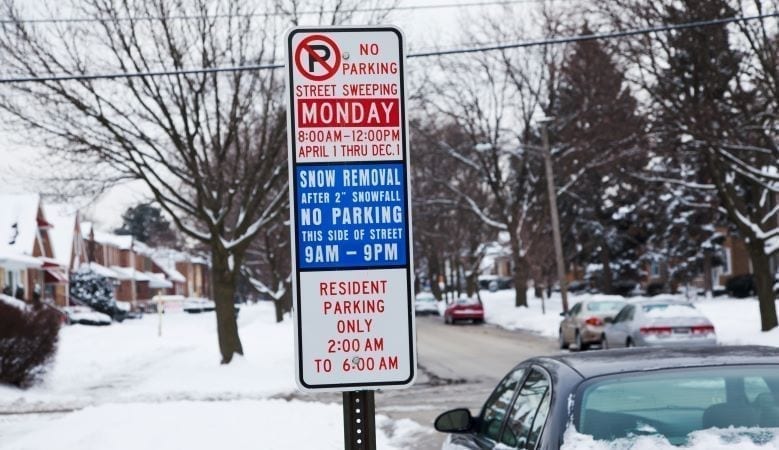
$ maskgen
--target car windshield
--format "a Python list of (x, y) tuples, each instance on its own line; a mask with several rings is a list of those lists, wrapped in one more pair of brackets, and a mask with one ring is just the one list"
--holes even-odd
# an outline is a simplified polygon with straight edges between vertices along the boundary
[(658, 318), (673, 317), (698, 317), (702, 314), (690, 304), (677, 304), (671, 303), (669, 304), (653, 304), (643, 305), (642, 308), (648, 317)]
[(587, 311), (597, 313), (616, 312), (620, 310), (625, 304), (624, 302), (614, 301), (601, 301), (599, 302), (594, 302), (588, 303), (586, 307)]
[[(688, 443), (690, 433), (711, 428), (725, 429), (731, 427), (774, 429), (774, 434), (779, 433), (779, 365), (761, 366), (715, 367), (670, 370), (645, 374), (628, 374), (608, 377), (585, 386), (579, 404), (577, 430), (582, 434), (591, 436), (598, 440), (612, 440), (629, 436), (658, 435), (667, 439), (671, 444), (680, 445)], [(764, 435), (762, 439), (774, 439), (774, 435)]]

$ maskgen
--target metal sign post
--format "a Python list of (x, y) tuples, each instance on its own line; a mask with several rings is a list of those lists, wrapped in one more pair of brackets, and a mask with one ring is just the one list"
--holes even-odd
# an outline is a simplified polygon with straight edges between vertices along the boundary
[(413, 383), (416, 371), (409, 164), (404, 78), (405, 52), (403, 33), (393, 27), (339, 27), (317, 28), (294, 28), (286, 35), (288, 115), (290, 217), (293, 272), (293, 300), (296, 347), (296, 382), (302, 391), (357, 391), (344, 393), (344, 409), (346, 448), (375, 449), (373, 389), (402, 388)]
[(345, 450), (376, 450), (375, 421), (375, 414), (374, 391), (353, 391), (343, 393), (344, 436)]

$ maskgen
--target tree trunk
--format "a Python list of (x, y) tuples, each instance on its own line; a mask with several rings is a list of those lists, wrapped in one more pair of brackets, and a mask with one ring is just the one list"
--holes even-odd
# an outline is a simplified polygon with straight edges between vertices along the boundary
[(439, 285), (439, 281), (440, 265), (437, 256), (429, 259), (428, 276), (429, 278), (431, 291), (437, 300), (443, 300), (442, 291)]
[(703, 277), (705, 297), (707, 299), (713, 298), (713, 290), (712, 267), (712, 252), (708, 250), (704, 250), (703, 261)]
[(231, 270), (228, 261), (229, 256), (225, 250), (220, 248), (212, 248), (212, 258), (213, 284), (219, 346), (222, 357), (221, 364), (229, 364), (235, 354), (244, 355), (237, 327), (234, 305), (234, 297), (236, 286), (236, 274), (235, 267), (239, 266), (239, 261), (233, 261), (233, 270)]
[(479, 287), (478, 282), (478, 271), (474, 270), (467, 276), (465, 281), (466, 283), (466, 293), (469, 298), (473, 297), (476, 294), (478, 294)]
[(520, 255), (519, 249), (517, 248), (513, 250), (514, 272), (515, 299), (515, 306), (518, 307), (522, 306), (526, 307), (528, 306), (527, 297), (527, 284), (529, 272), (527, 262)]
[(283, 322), (284, 314), (291, 312), (292, 303), (291, 288), (292, 287), (288, 287), (282, 296), (282, 297), (275, 301), (274, 300), (275, 318), (277, 323)]
[(762, 241), (751, 239), (748, 247), (754, 273), (755, 286), (758, 298), (761, 320), (761, 331), (768, 331), (778, 326), (775, 296), (773, 289), (773, 276), (770, 265), (770, 259), (765, 253)]
[(608, 247), (604, 242), (601, 246), (600, 258), (602, 264), (601, 279), (601, 291), (605, 294), (612, 294), (612, 281), (613, 277), (610, 265), (610, 255)]

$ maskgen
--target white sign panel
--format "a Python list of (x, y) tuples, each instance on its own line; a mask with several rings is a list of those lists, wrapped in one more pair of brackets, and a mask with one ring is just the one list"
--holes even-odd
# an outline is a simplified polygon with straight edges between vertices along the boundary
[(413, 306), (409, 170), (406, 109), (404, 99), (404, 41), (401, 31), (392, 27), (361, 28), (341, 27), (333, 28), (296, 28), (287, 33), (287, 49), (289, 157), (294, 306), (298, 386), (305, 390), (355, 390), (409, 386), (417, 373)]

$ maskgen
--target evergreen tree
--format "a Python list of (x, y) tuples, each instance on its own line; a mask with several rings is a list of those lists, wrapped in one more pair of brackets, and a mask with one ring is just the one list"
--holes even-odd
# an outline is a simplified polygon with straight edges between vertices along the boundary
[(150, 203), (142, 203), (128, 209), (122, 216), (123, 223), (121, 227), (115, 230), (116, 234), (127, 235), (132, 235), (136, 240), (151, 246), (176, 246), (178, 239), (176, 234), (172, 229), (171, 224), (162, 214), (161, 209)]
[[(562, 221), (569, 232), (567, 238), (567, 253), (583, 264), (596, 264), (601, 268), (598, 274), (599, 288), (605, 292), (623, 292), (630, 289), (638, 278), (638, 249), (647, 237), (634, 203), (643, 190), (639, 180), (632, 175), (646, 162), (643, 139), (644, 121), (637, 111), (637, 103), (625, 81), (625, 76), (600, 41), (582, 41), (572, 46), (560, 70), (560, 80), (548, 112), (553, 118), (550, 127)], [(617, 286), (612, 282), (617, 279), (626, 281), (625, 286)], [(585, 25), (581, 34), (592, 34), (591, 30)]]

